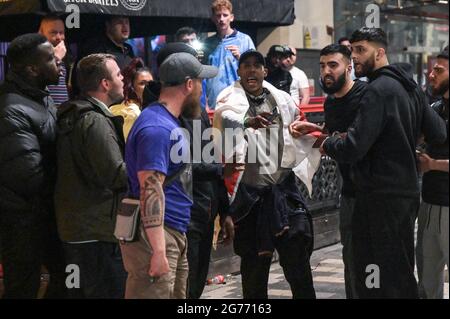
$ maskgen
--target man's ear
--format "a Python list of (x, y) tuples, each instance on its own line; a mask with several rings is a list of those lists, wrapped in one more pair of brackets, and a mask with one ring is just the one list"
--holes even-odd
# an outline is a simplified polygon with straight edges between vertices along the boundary
[(230, 15), (231, 20), (230, 18), (230, 22), (234, 22), (234, 15), (232, 12)]
[(376, 59), (379, 60), (385, 57), (386, 53), (385, 49), (383, 48), (378, 48), (376, 54)]
[(101, 80), (100, 85), (101, 89), (106, 92), (109, 91), (110, 85), (109, 81), (105, 78)]
[(37, 66), (35, 65), (27, 65), (29, 66), (25, 66), (24, 71), (25, 69), (25, 72), (33, 77), (38, 77), (39, 75), (39, 71)]
[(192, 93), (192, 92), (194, 89), (194, 81), (192, 79), (188, 79), (185, 83), (185, 85), (186, 93), (188, 94)]
[(268, 75), (268, 68), (266, 67), (264, 67), (264, 77), (265, 79)]

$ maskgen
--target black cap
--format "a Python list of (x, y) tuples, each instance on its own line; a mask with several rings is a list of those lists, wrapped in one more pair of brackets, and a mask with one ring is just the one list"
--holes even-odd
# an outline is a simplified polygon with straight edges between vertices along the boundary
[(157, 66), (160, 67), (161, 65), (168, 56), (174, 53), (178, 53), (183, 52), (188, 53), (196, 57), (198, 56), (198, 54), (196, 50), (191, 46), (185, 43), (181, 42), (172, 42), (174, 43), (169, 43), (160, 50), (157, 56)]
[(449, 59), (449, 50), (447, 45), (443, 50), (437, 57), (438, 58)]
[(268, 57), (272, 57), (276, 55), (290, 56), (296, 54), (286, 45), (274, 45), (270, 47), (270, 48), (267, 55)]
[(254, 56), (261, 65), (265, 66), (265, 60), (262, 54), (259, 52), (253, 49), (251, 49), (241, 54), (239, 61), (239, 68), (241, 64), (242, 63), (247, 59), (252, 56)]

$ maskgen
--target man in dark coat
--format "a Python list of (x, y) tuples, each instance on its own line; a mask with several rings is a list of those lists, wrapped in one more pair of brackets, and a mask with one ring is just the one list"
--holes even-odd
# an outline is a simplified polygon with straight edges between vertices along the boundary
[(356, 77), (369, 76), (370, 83), (360, 102), (359, 113), (355, 121), (346, 134), (337, 134), (325, 140), (322, 146), (324, 152), (340, 163), (352, 164), (351, 177), (355, 184), (356, 190), (354, 212), (352, 223), (352, 240), (355, 275), (355, 288), (359, 298), (418, 298), (418, 288), (414, 273), (414, 227), (420, 200), (416, 152), (416, 145), (422, 133), (428, 143), (443, 143), (447, 137), (445, 124), (427, 104), (423, 93), (412, 77), (412, 67), (407, 64), (389, 64), (386, 53), (387, 49), (387, 37), (383, 30), (376, 28), (361, 28), (352, 35), (352, 52)]
[(56, 110), (47, 90), (47, 85), (58, 83), (60, 70), (55, 59), (53, 46), (44, 36), (37, 34), (25, 34), (13, 40), (6, 54), (11, 68), (6, 80), (0, 88), (0, 221), (1, 253), (4, 271), (5, 298), (36, 298), (39, 290), (42, 264), (46, 266), (50, 274), (50, 282), (47, 292), (48, 297), (63, 297), (65, 277), (61, 246), (57, 237), (53, 204), (53, 195), (55, 172)]

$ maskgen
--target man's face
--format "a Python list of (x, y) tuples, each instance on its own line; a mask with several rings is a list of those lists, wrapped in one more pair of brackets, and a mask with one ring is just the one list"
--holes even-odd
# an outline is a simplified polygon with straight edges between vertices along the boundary
[(57, 62), (55, 58), (53, 45), (48, 41), (38, 46), (37, 54), (35, 58), (35, 64), (33, 67), (36, 76), (41, 84), (45, 86), (50, 85), (58, 84), (61, 69)]
[(449, 88), (449, 78), (448, 59), (438, 58), (436, 63), (433, 68), (429, 76), (430, 86), (431, 86), (433, 95), (437, 96), (441, 96), (448, 92)]
[(295, 58), (293, 60), (294, 55), (286, 55), (282, 57), (281, 56), (280, 63), (281, 67), (286, 70), (290, 70), (293, 66), (296, 63), (294, 62), (293, 62)]
[(124, 98), (123, 89), (124, 84), (123, 83), (123, 77), (121, 73), (120, 69), (115, 60), (109, 60), (105, 63), (110, 75), (110, 79), (107, 79), (110, 85), (107, 93), (110, 100), (112, 104), (117, 104), (122, 102)]
[(227, 31), (231, 26), (231, 24), (234, 20), (234, 15), (228, 9), (224, 8), (219, 8), (221, 9), (216, 10), (213, 16), (212, 15), (212, 19), (218, 31)]
[(181, 36), (180, 41), (181, 42), (185, 43), (192, 46), (194, 42), (195, 41), (197, 40), (197, 36), (196, 33), (191, 33), (193, 34), (185, 34)]
[(45, 36), (50, 43), (54, 46), (56, 46), (61, 42), (65, 40), (65, 29), (63, 21), (60, 20), (48, 21), (45, 20), (42, 24), (40, 30), (41, 34)]
[(107, 33), (115, 42), (119, 43), (123, 43), (128, 40), (128, 39), (130, 35), (130, 28), (129, 19), (125, 17), (116, 17), (106, 23), (107, 29)]
[(202, 93), (202, 80), (200, 79), (192, 79), (194, 87), (192, 93), (186, 97), (185, 101), (183, 104), (183, 116), (187, 118), (194, 119), (199, 117), (201, 113), (201, 104), (200, 100)]
[(320, 73), (321, 79), (323, 86), (323, 90), (328, 94), (334, 94), (342, 89), (348, 80), (350, 81), (352, 79), (348, 76), (350, 71), (350, 62), (340, 53), (335, 53), (320, 57)]
[(352, 50), (352, 46), (349, 40), (344, 40), (346, 41), (343, 41), (339, 44), (346, 46), (350, 51)]
[(264, 66), (260, 63), (256, 57), (250, 55), (246, 60), (242, 61), (239, 67), (238, 72), (240, 78), (240, 82), (245, 91), (255, 96), (261, 94), (263, 87), (263, 83), (266, 73)]
[(283, 55), (279, 53), (275, 53), (270, 59), (271, 63), (275, 68), (279, 68), (283, 67), (283, 61), (284, 61), (286, 57)]
[(372, 46), (367, 40), (352, 43), (352, 57), (354, 64), (355, 72), (355, 76), (359, 78), (359, 77), (363, 77), (367, 76), (373, 72), (375, 68), (376, 52), (376, 47)]

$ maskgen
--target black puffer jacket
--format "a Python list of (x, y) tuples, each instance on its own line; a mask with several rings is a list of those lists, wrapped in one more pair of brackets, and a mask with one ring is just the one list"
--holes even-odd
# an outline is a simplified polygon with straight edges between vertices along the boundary
[(48, 92), (31, 87), (17, 75), (11, 72), (4, 83), (0, 87), (0, 211), (19, 212), (34, 210), (37, 205), (47, 204), (51, 205), (55, 179), (56, 162), (55, 157), (56, 125), (56, 110)]

